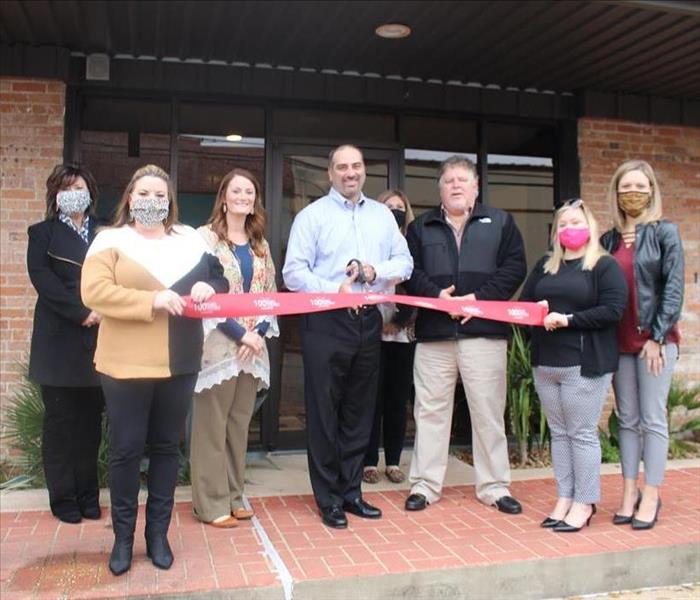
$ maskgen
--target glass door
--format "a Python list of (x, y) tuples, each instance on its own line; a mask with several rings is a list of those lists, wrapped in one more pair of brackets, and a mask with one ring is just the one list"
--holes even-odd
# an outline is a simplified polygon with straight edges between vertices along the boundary
[[(272, 142), (271, 177), (268, 181), (268, 191), (266, 205), (269, 222), (268, 232), (280, 291), (286, 291), (281, 275), (290, 231), (295, 216), (307, 205), (326, 194), (329, 190), (328, 159), (332, 146)], [(269, 395), (262, 408), (262, 442), (265, 449), (305, 449), (305, 418), (303, 376), (299, 316), (280, 317), (280, 337), (270, 342), (271, 384)], [(399, 180), (399, 149), (363, 149), (367, 175), (364, 192), (367, 196), (376, 198), (378, 194), (390, 187), (397, 187)]]

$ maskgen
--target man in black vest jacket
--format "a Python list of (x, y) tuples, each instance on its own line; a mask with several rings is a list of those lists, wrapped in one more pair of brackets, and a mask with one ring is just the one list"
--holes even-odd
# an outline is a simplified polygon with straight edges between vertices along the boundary
[[(417, 344), (414, 367), (416, 436), (410, 472), (411, 493), (406, 502), (406, 510), (420, 510), (440, 498), (447, 463), (455, 386), (458, 375), (462, 378), (472, 422), (472, 444), (476, 477), (476, 495), (480, 501), (507, 513), (516, 514), (522, 511), (521, 505), (509, 495), (510, 469), (503, 417), (506, 397), (507, 324), (475, 318), (454, 318), (443, 312), (419, 309), (416, 325)], [(414, 262), (414, 271), (406, 286), (408, 294), (457, 300), (509, 300), (526, 277), (526, 262), (522, 237), (512, 217), (504, 211), (477, 203), (478, 181), (475, 164), (466, 158), (453, 156), (441, 165), (438, 181), (442, 205), (424, 213), (409, 226), (407, 240)]]

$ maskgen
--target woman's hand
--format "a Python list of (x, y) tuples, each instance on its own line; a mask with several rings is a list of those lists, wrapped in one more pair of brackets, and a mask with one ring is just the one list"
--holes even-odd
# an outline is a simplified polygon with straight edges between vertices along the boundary
[(173, 315), (180, 316), (182, 313), (186, 304), (185, 300), (175, 292), (166, 288), (156, 294), (153, 301), (153, 310), (164, 310)]
[(253, 356), (262, 354), (264, 347), (264, 339), (254, 330), (248, 330), (243, 336), (240, 341), (241, 344), (237, 353), (237, 358), (242, 361), (250, 360)]
[(663, 346), (651, 339), (646, 341), (639, 355), (640, 358), (645, 359), (648, 372), (656, 376), (660, 375), (665, 365), (665, 354)]
[(82, 326), (87, 327), (91, 327), (100, 323), (101, 321), (101, 315), (95, 311), (91, 311), (90, 313), (82, 323)]
[(563, 328), (568, 327), (568, 318), (564, 315), (560, 313), (554, 312), (549, 312), (545, 317), (543, 323), (544, 327), (547, 331), (551, 331), (555, 330), (559, 328)]
[(190, 295), (192, 299), (195, 303), (199, 303), (204, 302), (210, 298), (216, 293), (213, 287), (205, 282), (199, 281), (193, 285), (191, 290)]

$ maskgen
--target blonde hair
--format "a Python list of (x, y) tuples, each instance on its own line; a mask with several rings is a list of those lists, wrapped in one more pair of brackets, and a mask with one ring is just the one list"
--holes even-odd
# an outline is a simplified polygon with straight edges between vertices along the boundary
[(391, 189), (383, 191), (377, 198), (377, 201), (384, 204), (392, 197), (398, 197), (404, 204), (406, 215), (404, 226), (401, 230), (403, 234), (407, 230), (408, 226), (415, 218), (414, 214), (407, 196), (404, 192), (398, 189)]
[(580, 209), (583, 213), (588, 224), (590, 235), (583, 258), (582, 266), (582, 270), (589, 271), (593, 269), (601, 257), (608, 254), (599, 243), (599, 229), (597, 221), (592, 212), (583, 202), (578, 206), (571, 206), (571, 200), (563, 205), (555, 212), (554, 221), (551, 229), (550, 242), (551, 250), (548, 255), (549, 256), (543, 267), (544, 272), (554, 275), (559, 271), (561, 264), (564, 259), (564, 249), (558, 238), (558, 226), (562, 215), (568, 210), (575, 210)]
[(619, 182), (626, 174), (632, 171), (639, 171), (643, 173), (649, 181), (651, 189), (651, 197), (650, 204), (642, 215), (641, 223), (648, 223), (658, 221), (662, 219), (662, 201), (658, 184), (653, 168), (648, 162), (641, 160), (630, 160), (621, 164), (615, 172), (611, 180), (607, 195), (607, 199), (609, 204), (612, 215), (614, 228), (621, 232), (626, 222), (626, 215), (619, 207), (617, 199)]
[(150, 164), (136, 170), (132, 176), (130, 181), (124, 191), (120, 201), (115, 210), (115, 214), (112, 225), (117, 227), (134, 222), (130, 214), (129, 200), (137, 181), (143, 177), (150, 176), (162, 179), (167, 185), (169, 205), (169, 213), (164, 223), (165, 233), (170, 233), (173, 227), (178, 221), (178, 208), (171, 180), (167, 172), (156, 165)]

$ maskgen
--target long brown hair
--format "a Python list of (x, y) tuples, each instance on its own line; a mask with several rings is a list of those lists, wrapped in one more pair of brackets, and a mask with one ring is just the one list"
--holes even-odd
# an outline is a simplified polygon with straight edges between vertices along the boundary
[(58, 213), (56, 199), (58, 192), (66, 189), (75, 182), (78, 177), (82, 177), (86, 184), (92, 201), (84, 213), (93, 216), (98, 198), (98, 188), (95, 180), (91, 173), (85, 168), (77, 164), (57, 164), (46, 181), (46, 205), (45, 220), (52, 220), (56, 218)]
[(257, 179), (250, 171), (240, 168), (234, 168), (225, 175), (220, 184), (210, 218), (207, 223), (220, 240), (228, 243), (228, 235), (226, 215), (223, 209), (227, 190), (230, 183), (234, 177), (239, 176), (248, 180), (253, 184), (255, 191), (254, 212), (246, 216), (244, 228), (249, 239), (251, 248), (258, 257), (263, 257), (265, 253), (263, 242), (266, 222), (266, 216), (262, 201), (261, 187)]
[(112, 225), (117, 227), (132, 223), (133, 220), (130, 214), (129, 203), (130, 196), (133, 191), (138, 180), (149, 175), (164, 180), (167, 186), (169, 205), (169, 213), (164, 223), (165, 233), (170, 233), (173, 227), (178, 221), (178, 208), (171, 180), (167, 172), (156, 165), (150, 164), (136, 170), (132, 176), (130, 181), (124, 191), (118, 205), (115, 210), (115, 215)]

